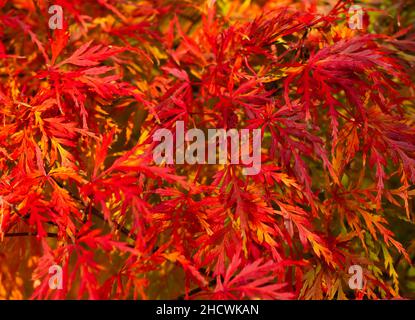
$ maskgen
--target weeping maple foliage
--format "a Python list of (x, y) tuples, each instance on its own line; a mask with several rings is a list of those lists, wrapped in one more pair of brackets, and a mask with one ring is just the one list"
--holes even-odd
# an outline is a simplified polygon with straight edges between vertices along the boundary
[[(154, 1), (76, 0), (0, 0), (0, 298), (9, 299), (345, 299), (415, 297), (414, 269), (411, 262), (415, 255), (414, 225), (415, 141), (414, 74), (415, 55), (414, 8), (412, 1), (359, 1), (366, 11), (363, 30), (352, 30), (348, 25), (350, 1), (158, 0)], [(153, 160), (153, 134), (159, 129), (175, 130), (176, 121), (184, 121), (185, 128), (260, 129), (262, 134), (261, 172), (251, 176), (242, 175), (243, 164), (205, 165), (156, 165)], [(64, 16), (63, 29), (49, 30), (49, 5), (62, 5)], [(364, 271), (364, 287), (359, 290), (350, 290), (348, 268), (358, 264)], [(54, 290), (48, 285), (51, 265), (63, 267), (63, 289)]]

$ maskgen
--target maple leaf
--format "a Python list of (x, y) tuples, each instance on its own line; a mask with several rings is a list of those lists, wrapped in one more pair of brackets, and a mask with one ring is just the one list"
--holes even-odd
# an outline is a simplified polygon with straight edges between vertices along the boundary
[[(49, 30), (48, 1), (0, 1), (0, 264), (0, 299), (288, 299), (378, 299), (414, 296), (411, 261), (415, 254), (413, 205), (415, 176), (414, 86), (415, 42), (411, 1), (399, 7), (386, 0), (387, 14), (368, 5), (361, 30), (348, 27), (350, 1), (239, 1), (101, 1), (61, 0), (56, 3), (64, 9), (63, 29)], [(158, 129), (171, 130), (175, 139), (176, 121), (183, 121), (186, 129), (261, 130), (260, 170), (256, 176), (244, 176), (246, 165), (232, 161), (230, 145), (225, 164), (155, 164), (153, 156), (157, 143), (151, 138)], [(360, 290), (349, 290), (349, 266), (360, 265), (364, 271), (364, 287)], [(62, 291), (49, 288), (49, 267), (62, 267)]]

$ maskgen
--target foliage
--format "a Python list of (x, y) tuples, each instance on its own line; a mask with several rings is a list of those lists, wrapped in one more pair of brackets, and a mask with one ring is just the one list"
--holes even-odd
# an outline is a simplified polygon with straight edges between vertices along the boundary
[[(415, 142), (414, 67), (415, 59), (414, 6), (412, 1), (362, 1), (366, 14), (364, 30), (350, 30), (347, 21), (350, 1), (147, 0), (56, 0), (53, 4), (62, 5), (65, 17), (63, 30), (49, 30), (48, 0), (1, 0), (0, 5), (0, 297), (8, 299), (32, 298), (119, 299), (256, 299), (323, 299), (415, 297), (411, 260), (415, 256), (414, 225)], [(161, 128), (173, 129), (177, 120), (183, 120), (187, 128), (261, 128), (263, 137), (261, 172), (255, 176), (243, 176), (242, 165), (154, 165), (152, 133)], [(363, 266), (365, 280), (363, 290), (350, 291), (348, 267), (355, 264)], [(61, 265), (64, 272), (63, 290), (51, 290), (48, 285), (50, 265)]]

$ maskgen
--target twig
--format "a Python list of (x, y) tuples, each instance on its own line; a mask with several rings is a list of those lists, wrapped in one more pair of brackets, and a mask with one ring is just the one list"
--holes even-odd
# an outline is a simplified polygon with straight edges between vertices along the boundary
[[(8, 237), (17, 237), (32, 236), (36, 236), (39, 234), (36, 232), (16, 232), (14, 233), (7, 233), (3, 236)], [(47, 236), (48, 237), (58, 238), (56, 237), (59, 236), (55, 233), (49, 233), (48, 231)]]
[[(132, 234), (130, 230), (123, 226), (117, 223), (116, 221), (112, 220), (111, 222), (115, 225), (116, 229), (120, 231), (121, 233), (135, 241), (136, 241), (136, 235)], [(91, 207), (91, 213), (95, 216), (99, 218), (104, 221), (107, 221), (107, 219), (105, 219), (104, 215), (94, 207)]]

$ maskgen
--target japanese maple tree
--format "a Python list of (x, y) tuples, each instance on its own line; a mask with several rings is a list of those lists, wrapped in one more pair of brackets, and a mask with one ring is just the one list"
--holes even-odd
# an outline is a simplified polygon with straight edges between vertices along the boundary
[[(360, 1), (138, 0), (0, 0), (0, 299), (365, 299), (415, 297), (414, 269), (411, 262), (415, 256), (414, 223), (415, 144), (414, 69), (415, 59), (415, 6), (413, 1)], [(261, 169), (257, 175), (243, 175), (244, 164), (154, 164), (153, 152), (158, 144), (151, 138), (158, 129), (175, 130), (176, 121), (183, 121), (186, 128), (260, 129), (262, 134)], [(353, 291), (349, 286), (349, 266), (360, 265), (364, 271), (363, 287)], [(63, 29), (49, 29), (49, 6), (60, 5), (64, 14)], [(364, 7), (363, 28), (349, 28), (350, 8), (354, 3)], [(55, 264), (63, 268), (63, 289), (54, 290), (49, 284), (49, 268)]]

